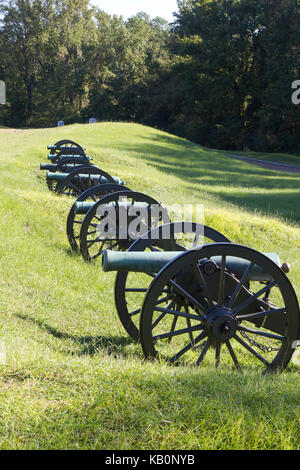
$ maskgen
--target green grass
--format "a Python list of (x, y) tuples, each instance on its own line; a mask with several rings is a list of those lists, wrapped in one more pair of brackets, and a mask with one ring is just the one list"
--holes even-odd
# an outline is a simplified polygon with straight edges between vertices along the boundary
[(109, 173), (121, 176), (132, 189), (145, 192), (167, 205), (178, 203), (200, 203), (205, 205), (206, 223), (221, 231), (233, 241), (265, 252), (274, 251), (291, 264), (290, 277), (298, 295), (300, 291), (300, 175), (283, 175), (228, 158), (220, 151), (209, 150), (157, 130), (133, 124), (102, 123), (90, 126), (77, 125), (56, 129), (29, 130), (21, 132), (1, 130), (0, 246), (0, 341), (6, 350), (6, 364), (0, 367), (0, 449), (145, 449), (149, 450), (196, 449), (299, 449), (299, 369), (291, 363), (286, 371), (280, 375), (262, 377), (260, 373), (252, 369), (242, 375), (225, 366), (216, 372), (208, 363), (201, 368), (177, 367), (144, 361), (140, 346), (132, 343), (120, 325), (113, 303), (114, 273), (104, 274), (99, 265), (86, 265), (81, 258), (70, 253), (65, 231), (66, 218), (71, 204), (71, 200), (54, 196), (46, 189), (45, 174), (39, 171), (39, 163), (46, 160), (46, 145), (62, 138), (71, 138), (85, 145), (97, 164)]

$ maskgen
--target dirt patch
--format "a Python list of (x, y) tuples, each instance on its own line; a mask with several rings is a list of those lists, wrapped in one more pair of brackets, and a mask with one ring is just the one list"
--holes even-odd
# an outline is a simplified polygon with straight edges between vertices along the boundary
[(0, 128), (0, 133), (22, 133), (26, 132), (26, 130), (20, 129), (3, 128)]
[(279, 172), (300, 173), (300, 166), (286, 164), (282, 164), (277, 162), (271, 162), (260, 160), (234, 155), (227, 155), (230, 157), (235, 159), (244, 161), (248, 163), (268, 169), (273, 170)]

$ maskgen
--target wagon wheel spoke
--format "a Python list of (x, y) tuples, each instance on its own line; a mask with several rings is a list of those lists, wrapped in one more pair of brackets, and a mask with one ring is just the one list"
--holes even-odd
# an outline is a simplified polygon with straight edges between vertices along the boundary
[(85, 187), (84, 183), (82, 178), (78, 176), (78, 186), (82, 192), (84, 191)]
[(201, 363), (202, 363), (204, 359), (206, 354), (208, 351), (210, 347), (210, 341), (208, 338), (199, 357), (196, 364), (197, 364), (198, 367)]
[(240, 280), (228, 302), (227, 306), (231, 309), (233, 305), (238, 296), (241, 291), (244, 284), (246, 280), (248, 275), (252, 268), (253, 268), (254, 264), (252, 261), (247, 268), (245, 270)]
[(220, 276), (219, 286), (218, 299), (218, 303), (219, 305), (223, 305), (224, 303), (225, 289), (225, 285), (226, 277), (225, 279), (226, 261), (226, 256), (224, 255), (223, 254), (222, 258)]
[[(160, 336), (161, 339), (166, 338), (168, 338), (168, 341), (171, 342), (173, 336), (175, 336), (178, 334), (182, 334), (183, 330), (178, 331), (180, 332), (174, 333), (178, 320), (178, 316), (174, 316), (171, 326), (170, 332)], [(186, 333), (187, 331), (185, 330), (184, 332)], [(155, 337), (154, 338), (155, 340)]]
[(68, 187), (78, 192), (80, 191), (79, 181), (75, 182), (74, 180), (70, 180), (65, 183), (69, 186)]
[(269, 338), (275, 340), (281, 341), (281, 342), (285, 341), (286, 338), (284, 336), (270, 333), (265, 331), (254, 330), (250, 328), (246, 327), (240, 325), (238, 328), (238, 331), (242, 331), (244, 332), (253, 334), (259, 336)]
[(204, 314), (206, 309), (204, 308), (206, 307), (197, 300), (183, 288), (177, 283), (173, 280), (170, 280), (170, 284), (181, 294), (191, 302), (196, 308), (200, 309), (203, 313)]
[(220, 358), (221, 348), (221, 344), (219, 343), (218, 342), (216, 346), (215, 359), (215, 367), (218, 368), (220, 364)]
[(227, 341), (226, 344), (227, 348), (234, 363), (237, 370), (241, 371), (242, 370), (237, 358), (233, 349), (231, 345), (230, 341)]
[(237, 315), (237, 319), (240, 321), (247, 320), (253, 320), (257, 319), (262, 318), (273, 315), (273, 314), (284, 313), (286, 312), (286, 308), (282, 308), (280, 309), (274, 309), (266, 310), (262, 312), (256, 312), (248, 314), (242, 315)]
[(100, 240), (98, 237), (97, 239), (89, 240), (87, 244), (88, 249), (89, 248), (96, 243), (100, 241)]
[[(194, 340), (192, 330), (191, 331), (192, 326), (190, 318), (186, 318), (187, 327), (189, 328), (189, 336), (191, 343), (194, 343)], [(189, 311), (188, 306), (185, 305), (185, 311), (188, 315), (189, 313)]]
[(74, 183), (73, 184), (70, 180), (68, 183), (67, 181), (67, 185), (65, 190), (63, 191), (69, 191), (68, 195), (70, 195), (70, 193), (72, 190), (76, 193), (79, 193), (80, 192), (80, 188)]
[(114, 250), (112, 249), (116, 247), (120, 244), (119, 243), (118, 241), (114, 243), (111, 241), (110, 244), (110, 248), (109, 246), (110, 250)]
[[(175, 328), (176, 324), (173, 329), (173, 324), (172, 322), (172, 326), (169, 332), (153, 336), (153, 340), (156, 341), (159, 339), (168, 339), (169, 343), (173, 337), (185, 334), (189, 334), (189, 332), (198, 331), (203, 329), (204, 328), (199, 325), (197, 325), (193, 327), (189, 328), (184, 328), (179, 330), (175, 330)], [(190, 344), (194, 345), (196, 343), (192, 340)]]
[(103, 249), (105, 242), (102, 242), (101, 246), (98, 252), (99, 253), (97, 253), (90, 258), (95, 259), (97, 258), (103, 253)]
[(197, 232), (194, 238), (193, 244), (193, 248), (197, 247), (198, 246), (198, 242), (200, 234), (198, 233)]
[(146, 288), (125, 288), (124, 291), (130, 293), (128, 292), (133, 293), (133, 292), (140, 293), (146, 293), (148, 289)]
[[(129, 312), (129, 316), (132, 317), (133, 317), (140, 313), (141, 312), (141, 308), (138, 309), (131, 312)], [(167, 298), (166, 297), (162, 299), (157, 302), (157, 306), (158, 305), (162, 303), (166, 302)], [(138, 292), (142, 292), (145, 290), (139, 289)]]
[(187, 313), (176, 310), (174, 310), (170, 308), (155, 307), (154, 310), (164, 313), (185, 318), (188, 318), (192, 320), (197, 320), (198, 322), (201, 321), (201, 317), (198, 315)]
[(263, 357), (249, 345), (238, 336), (236, 335), (235, 334), (234, 339), (237, 341), (246, 349), (255, 357), (268, 367), (269, 367), (272, 365)]
[[(152, 330), (164, 319), (167, 314), (167, 311), (163, 311), (156, 319), (152, 324)], [(168, 310), (170, 310), (172, 307), (174, 303), (173, 300), (168, 304), (167, 309)], [(156, 303), (156, 307), (158, 304), (159, 303)]]
[(196, 337), (194, 341), (188, 344), (182, 349), (173, 356), (171, 357), (169, 361), (172, 363), (173, 363), (178, 360), (178, 359), (192, 348), (198, 343), (204, 339), (205, 339), (207, 333), (203, 332), (197, 337)]
[(261, 296), (264, 293), (273, 287), (276, 283), (273, 281), (271, 282), (270, 282), (263, 288), (256, 293), (251, 295), (251, 296), (239, 305), (233, 309), (234, 314), (236, 315), (243, 310), (255, 300)]
[[(209, 307), (212, 308), (214, 304), (205, 279), (197, 262), (195, 266), (195, 271), (200, 283), (203, 287), (204, 294), (205, 296)], [(203, 307), (205, 312), (205, 308), (203, 306), (202, 308), (203, 310)]]

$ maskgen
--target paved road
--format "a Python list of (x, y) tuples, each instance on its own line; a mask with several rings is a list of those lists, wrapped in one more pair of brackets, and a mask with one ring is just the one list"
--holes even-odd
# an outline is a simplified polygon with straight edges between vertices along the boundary
[(228, 154), (229, 157), (247, 162), (258, 166), (276, 171), (283, 172), (296, 173), (300, 173), (300, 166), (286, 164), (282, 164), (277, 162), (272, 162), (255, 159), (233, 155)]

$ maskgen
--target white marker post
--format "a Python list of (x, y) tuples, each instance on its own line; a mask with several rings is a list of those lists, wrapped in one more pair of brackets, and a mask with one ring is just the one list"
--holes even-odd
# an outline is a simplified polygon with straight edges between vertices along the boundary
[(6, 89), (5, 82), (1, 80), (0, 81), (0, 103), (1, 105), (5, 105), (6, 103)]
[(295, 80), (292, 84), (292, 89), (293, 89), (297, 90), (292, 94), (292, 103), (295, 105), (299, 105), (300, 103), (300, 80)]

